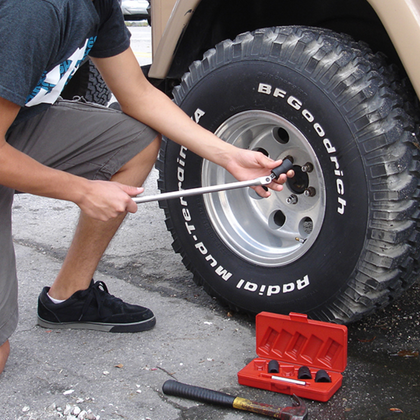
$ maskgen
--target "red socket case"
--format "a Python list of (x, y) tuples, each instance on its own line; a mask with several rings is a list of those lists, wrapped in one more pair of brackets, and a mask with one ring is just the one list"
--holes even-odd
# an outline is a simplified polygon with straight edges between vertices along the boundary
[[(258, 357), (238, 372), (238, 382), (243, 385), (291, 395), (295, 394), (300, 397), (325, 402), (342, 386), (342, 373), (345, 369), (347, 362), (347, 327), (327, 322), (308, 320), (307, 315), (295, 313), (291, 313), (287, 316), (266, 312), (262, 312), (256, 316), (256, 348)], [(272, 375), (298, 380), (298, 371), (301, 366), (307, 366), (311, 371), (312, 379), (305, 379), (306, 386), (283, 382), (273, 379)], [(325, 370), (331, 378), (331, 382), (315, 382), (316, 373), (321, 369)], [(279, 365), (279, 373), (268, 373), (268, 365), (271, 360), (276, 360)]]

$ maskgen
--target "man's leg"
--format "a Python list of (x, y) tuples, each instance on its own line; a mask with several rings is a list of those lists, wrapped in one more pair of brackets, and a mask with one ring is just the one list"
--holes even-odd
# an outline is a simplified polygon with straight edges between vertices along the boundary
[[(155, 131), (120, 112), (99, 106), (69, 101), (60, 101), (45, 112), (15, 127), (7, 137), (10, 144), (42, 163), (51, 167), (91, 179), (112, 180), (130, 185), (141, 186), (154, 164), (159, 148), (160, 138)], [(38, 324), (48, 328), (85, 328), (116, 332), (131, 332), (142, 331), (152, 328), (155, 324), (155, 318), (152, 311), (141, 306), (128, 304), (109, 294), (106, 285), (102, 282), (93, 282), (92, 276), (105, 249), (123, 220), (123, 216), (108, 222), (100, 222), (81, 214), (75, 236), (62, 268), (52, 288), (44, 287), (38, 299)]]
[[(49, 295), (55, 299), (64, 300), (68, 298), (74, 293), (79, 290), (83, 290), (88, 288), (97, 266), (108, 245), (125, 217), (125, 214), (108, 222), (103, 222), (95, 220), (81, 213), (78, 225), (72, 243), (62, 267), (54, 283), (50, 288)], [(115, 181), (132, 186), (141, 186), (144, 182), (151, 170), (156, 160), (160, 145), (160, 137), (157, 137), (153, 142), (121, 168), (110, 180)]]

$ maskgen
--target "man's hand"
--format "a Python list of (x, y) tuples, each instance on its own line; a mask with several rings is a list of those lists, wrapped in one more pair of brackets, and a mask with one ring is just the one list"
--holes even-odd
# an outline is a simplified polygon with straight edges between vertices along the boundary
[(143, 192), (144, 188), (138, 188), (110, 181), (99, 181), (88, 181), (88, 186), (87, 193), (83, 195), (80, 201), (76, 203), (84, 213), (93, 218), (105, 222), (122, 215), (124, 215), (128, 212), (135, 213), (138, 207), (132, 198)]
[[(226, 166), (226, 169), (239, 181), (252, 179), (264, 176), (269, 175), (274, 168), (281, 165), (282, 161), (274, 161), (263, 154), (259, 152), (238, 148)], [(274, 191), (281, 191), (288, 177), (290, 178), (294, 176), (294, 170), (289, 170), (287, 174), (283, 174), (267, 186)], [(253, 187), (258, 194), (263, 197), (268, 197), (272, 194), (261, 186)]]

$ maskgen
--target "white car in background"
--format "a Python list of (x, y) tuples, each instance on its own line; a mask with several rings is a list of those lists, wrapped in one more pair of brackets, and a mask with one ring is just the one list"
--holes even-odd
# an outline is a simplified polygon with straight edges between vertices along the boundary
[(149, 1), (145, 0), (121, 0), (120, 2), (122, 11), (125, 18), (131, 20), (144, 19), (148, 19), (149, 15), (147, 10), (149, 6)]

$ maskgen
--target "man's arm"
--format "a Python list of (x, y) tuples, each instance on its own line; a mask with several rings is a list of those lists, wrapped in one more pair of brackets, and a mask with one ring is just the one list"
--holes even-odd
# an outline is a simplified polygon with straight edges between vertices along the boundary
[[(125, 113), (155, 129), (172, 140), (186, 147), (195, 153), (225, 168), (239, 180), (252, 179), (269, 174), (271, 169), (279, 165), (279, 162), (275, 162), (260, 153), (238, 148), (221, 140), (212, 133), (194, 122), (164, 94), (149, 83), (145, 77), (130, 47), (125, 52), (110, 58), (92, 58), (108, 86), (114, 94)], [(279, 183), (273, 182), (269, 187), (279, 192), (282, 188), (281, 183), (286, 182), (286, 175), (281, 175)], [(271, 194), (259, 186), (257, 190), (259, 194), (266, 197)]]
[[(20, 152), (8, 144), (5, 139), (6, 132), (14, 120), (20, 110), (19, 106), (0, 97), (0, 180), (1, 184), (21, 191), (28, 192), (39, 195), (51, 196), (57, 198), (61, 198), (61, 190), (67, 186), (68, 179), (68, 175), (41, 165), (37, 162), (26, 155)], [(74, 201), (78, 198), (73, 197)]]
[(53, 198), (62, 199), (74, 202), (91, 217), (105, 221), (127, 211), (135, 212), (137, 208), (130, 197), (138, 194), (140, 190), (136, 188), (103, 181), (90, 181), (71, 174), (46, 167), (8, 144), (5, 139), (6, 132), (18, 114), (20, 107), (15, 104), (0, 97), (0, 184), (20, 191)]

